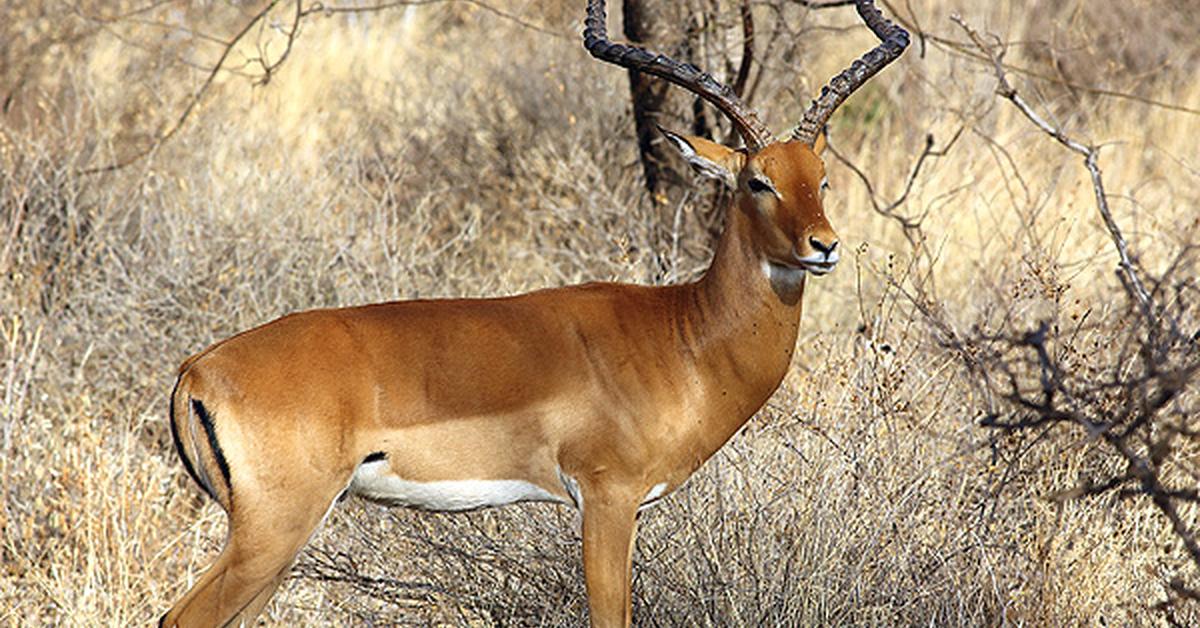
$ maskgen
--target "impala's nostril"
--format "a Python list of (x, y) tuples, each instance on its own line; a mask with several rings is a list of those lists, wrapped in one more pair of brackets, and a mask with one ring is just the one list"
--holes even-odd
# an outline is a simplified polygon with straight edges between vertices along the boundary
[(838, 244), (837, 239), (830, 244), (826, 244), (817, 238), (810, 235), (809, 241), (810, 245), (816, 250), (828, 256), (830, 254), (835, 250)]

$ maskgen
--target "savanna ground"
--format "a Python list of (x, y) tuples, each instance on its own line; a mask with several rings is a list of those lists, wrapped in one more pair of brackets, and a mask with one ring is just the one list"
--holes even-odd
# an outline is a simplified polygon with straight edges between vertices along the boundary
[[(667, 283), (697, 277), (709, 258), (721, 194), (711, 184), (680, 180), (655, 199), (643, 189), (624, 72), (587, 58), (578, 38), (583, 2), (444, 3), (355, 14), (309, 14), (284, 63), (263, 74), (283, 54), (294, 5), (283, 3), (240, 44), (176, 133), (171, 131), (224, 47), (263, 3), (81, 2), (5, 2), (0, 36), (0, 460), (0, 620), (11, 625), (144, 625), (155, 621), (206, 567), (224, 539), (224, 514), (190, 483), (169, 443), (165, 401), (179, 361), (216, 340), (294, 310), (416, 297), (497, 295), (591, 280)], [(1010, 82), (1052, 123), (1098, 152), (1112, 211), (1156, 302), (1187, 330), (1196, 330), (1194, 244), (1200, 243), (1199, 21), (1185, 0), (1057, 1), (915, 0), (882, 4), (921, 35), (905, 57), (849, 101), (832, 120), (827, 210), (848, 254), (834, 275), (810, 281), (795, 366), (768, 406), (685, 486), (642, 517), (635, 562), (634, 613), (638, 625), (1195, 625), (1197, 571), (1184, 543), (1197, 526), (1195, 431), (1146, 424), (1187, 438), (1144, 455), (1175, 488), (1182, 534), (1138, 485), (1100, 486), (1127, 466), (1103, 431), (1050, 422), (1004, 431), (996, 418), (1026, 416), (990, 373), (1015, 371), (1012, 386), (1038, 385), (1038, 364), (1010, 358), (1042, 323), (1055, 361), (1112, 394), (1091, 407), (1120, 406), (1122, 391), (1101, 384), (1152, 352), (1138, 352), (1138, 315), (1115, 271), (1118, 260), (1081, 157), (1063, 148), (997, 95), (993, 68), (950, 15), (1006, 42)], [(585, 625), (586, 609), (575, 512), (538, 504), (448, 517), (389, 510), (352, 499), (341, 505), (314, 539), (263, 618), (270, 625)], [(758, 32), (754, 101), (777, 131), (795, 122), (821, 83), (872, 44), (852, 10), (755, 3)], [(736, 4), (695, 2), (715, 19), (700, 30), (698, 62), (725, 76), (741, 53)], [(1198, 397), (1185, 377), (1156, 419), (1190, 426)], [(904, 196), (890, 216), (875, 210), (867, 188), (846, 161), (867, 176), (882, 208)], [(911, 177), (929, 134), (939, 150)], [(1184, 344), (1162, 360), (1194, 360), (1196, 349)], [(686, 130), (691, 116), (667, 116), (661, 123)], [(129, 160), (120, 170), (83, 172)]]

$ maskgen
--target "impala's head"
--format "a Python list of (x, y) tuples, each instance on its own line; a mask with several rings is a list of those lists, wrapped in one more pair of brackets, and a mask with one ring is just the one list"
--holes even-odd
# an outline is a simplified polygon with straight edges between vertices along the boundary
[(749, 218), (755, 232), (755, 240), (767, 262), (789, 268), (799, 268), (818, 275), (829, 273), (839, 260), (838, 239), (823, 210), (824, 191), (827, 187), (824, 166), (820, 154), (824, 142), (813, 146), (798, 140), (770, 143), (756, 153), (732, 149), (702, 138), (682, 136), (663, 130), (664, 134), (698, 173), (720, 180), (734, 191), (735, 207)]
[(823, 275), (831, 271), (839, 260), (838, 239), (823, 210), (823, 195), (827, 186), (821, 153), (824, 147), (823, 131), (829, 118), (841, 103), (886, 65), (900, 56), (910, 41), (907, 31), (884, 18), (871, 0), (855, 0), (859, 15), (882, 42), (827, 83), (788, 138), (778, 141), (753, 110), (743, 103), (735, 90), (725, 86), (697, 68), (639, 48), (616, 44), (606, 38), (604, 0), (588, 0), (588, 13), (584, 34), (585, 46), (594, 57), (638, 71), (653, 74), (688, 89), (716, 106), (731, 120), (746, 144), (744, 149), (735, 150), (701, 138), (681, 136), (664, 130), (664, 134), (698, 172), (721, 180), (735, 191), (736, 207), (750, 216), (762, 254), (771, 263)]

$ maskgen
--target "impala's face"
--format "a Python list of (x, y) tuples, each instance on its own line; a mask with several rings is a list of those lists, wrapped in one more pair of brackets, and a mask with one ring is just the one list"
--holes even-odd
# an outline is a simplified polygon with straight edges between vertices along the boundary
[(839, 260), (838, 239), (823, 210), (823, 195), (827, 184), (822, 159), (806, 144), (795, 141), (771, 144), (747, 160), (737, 179), (739, 206), (750, 215), (758, 231), (758, 241), (767, 260), (779, 266), (802, 269), (817, 275), (831, 272)]
[(749, 216), (756, 231), (754, 239), (767, 263), (791, 270), (803, 270), (820, 276), (832, 271), (839, 259), (838, 240), (824, 213), (822, 200), (826, 183), (824, 165), (817, 153), (824, 145), (819, 140), (817, 151), (805, 143), (796, 141), (773, 143), (751, 156), (701, 138), (679, 136), (665, 131), (665, 135), (699, 173), (719, 179), (735, 189), (738, 208)]

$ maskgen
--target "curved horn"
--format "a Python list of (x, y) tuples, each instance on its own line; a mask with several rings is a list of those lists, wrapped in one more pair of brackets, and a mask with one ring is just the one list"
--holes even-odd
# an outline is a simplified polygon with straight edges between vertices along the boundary
[(715, 80), (712, 76), (689, 63), (681, 63), (663, 55), (638, 47), (614, 43), (608, 39), (606, 29), (606, 12), (604, 0), (589, 0), (583, 34), (585, 47), (594, 58), (630, 69), (654, 75), (687, 89), (713, 104), (731, 120), (751, 151), (757, 151), (771, 143), (773, 137), (768, 127), (760, 121), (756, 112), (743, 103), (731, 88)]
[(849, 96), (873, 76), (902, 54), (909, 44), (910, 37), (907, 31), (884, 17), (872, 0), (856, 0), (856, 9), (866, 24), (881, 41), (879, 45), (855, 61), (846, 69), (831, 79), (811, 105), (793, 132), (792, 139), (802, 141), (810, 146), (814, 145), (818, 136), (833, 113)]

